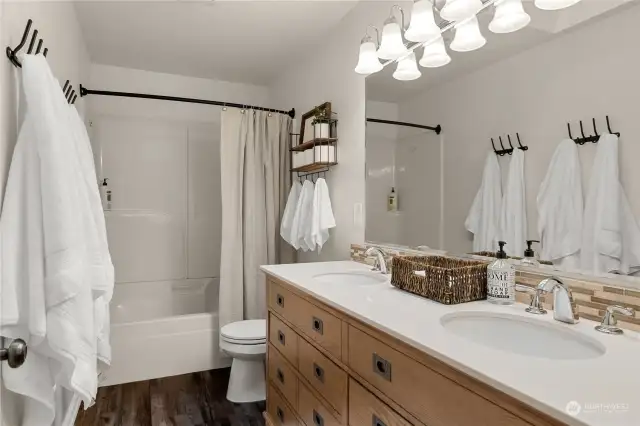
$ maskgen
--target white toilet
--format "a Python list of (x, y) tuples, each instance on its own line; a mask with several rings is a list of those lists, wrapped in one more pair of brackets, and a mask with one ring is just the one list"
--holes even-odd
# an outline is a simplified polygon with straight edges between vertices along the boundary
[(261, 401), (266, 399), (265, 369), (266, 339), (266, 320), (247, 320), (227, 324), (221, 328), (220, 337), (220, 348), (233, 358), (231, 371), (227, 393), (227, 400), (236, 403), (243, 403)]

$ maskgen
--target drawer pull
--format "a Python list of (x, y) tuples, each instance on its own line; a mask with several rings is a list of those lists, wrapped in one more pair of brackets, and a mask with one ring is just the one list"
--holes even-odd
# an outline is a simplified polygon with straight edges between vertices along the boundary
[(320, 319), (316, 317), (313, 317), (312, 322), (312, 329), (321, 335), (323, 334), (323, 321)]
[(320, 382), (324, 383), (324, 371), (320, 366), (315, 363), (313, 364), (314, 370), (314, 375)]
[(383, 421), (374, 414), (372, 414), (372, 426), (387, 426)]
[(278, 294), (277, 293), (276, 300), (277, 305), (281, 307), (282, 308), (284, 308), (284, 297), (282, 295)]
[(391, 383), (391, 368), (392, 366), (390, 362), (381, 357), (377, 354), (373, 352), (372, 362), (373, 360), (373, 371), (380, 376)]
[(321, 415), (315, 410), (313, 410), (313, 417), (314, 425), (317, 426), (324, 426), (324, 421)]
[(283, 372), (278, 368), (276, 373), (279, 381), (284, 384), (285, 380)]
[(280, 343), (280, 344), (285, 345), (285, 335), (280, 331), (278, 331), (278, 339)]
[(281, 423), (284, 423), (284, 414), (283, 410), (279, 407), (277, 407), (276, 410), (276, 414), (278, 418)]

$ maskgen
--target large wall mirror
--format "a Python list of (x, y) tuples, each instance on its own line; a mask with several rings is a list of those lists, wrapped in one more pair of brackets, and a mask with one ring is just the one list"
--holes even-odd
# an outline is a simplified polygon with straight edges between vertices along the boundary
[[(530, 24), (516, 32), (498, 35), (487, 29), (494, 16), (494, 6), (478, 14), (479, 28), (487, 43), (477, 50), (461, 53), (450, 48), (457, 30), (446, 31), (443, 36), (450, 63), (439, 67), (416, 66), (422, 76), (406, 82), (395, 78), (413, 78), (415, 71), (396, 71), (398, 63), (391, 61), (380, 71), (367, 77), (366, 180), (366, 241), (434, 249), (456, 254), (497, 251), (497, 240), (507, 240), (507, 253), (514, 257), (523, 257), (527, 240), (541, 240), (533, 245), (544, 268), (565, 272), (603, 276), (640, 286), (640, 142), (637, 101), (640, 97), (640, 59), (637, 46), (640, 35), (640, 2), (585, 0), (570, 8), (553, 12), (539, 10), (532, 2), (524, 1), (524, 10), (531, 16)], [(417, 62), (423, 58), (423, 46), (415, 50)], [(404, 5), (408, 24), (412, 4)]]

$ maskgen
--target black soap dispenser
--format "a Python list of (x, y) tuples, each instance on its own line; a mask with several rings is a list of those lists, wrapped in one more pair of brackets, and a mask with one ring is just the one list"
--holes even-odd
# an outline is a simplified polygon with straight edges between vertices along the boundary
[(526, 240), (527, 245), (527, 249), (525, 249), (524, 253), (524, 257), (521, 263), (522, 266), (539, 267), (540, 265), (535, 252), (532, 248), (532, 243), (538, 243), (541, 241), (535, 240)]

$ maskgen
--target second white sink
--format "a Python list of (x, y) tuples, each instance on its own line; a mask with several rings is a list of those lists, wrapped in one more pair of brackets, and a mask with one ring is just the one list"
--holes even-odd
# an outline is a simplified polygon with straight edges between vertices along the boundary
[(315, 275), (313, 278), (322, 282), (335, 284), (354, 285), (364, 285), (381, 284), (389, 281), (389, 276), (378, 273), (359, 271), (354, 271), (352, 272), (328, 273)]
[(537, 320), (514, 315), (483, 312), (460, 312), (444, 315), (441, 319), (441, 324), (447, 331), (481, 345), (517, 354), (540, 358), (572, 360), (595, 358), (604, 355), (606, 347), (596, 340), (572, 330)]

